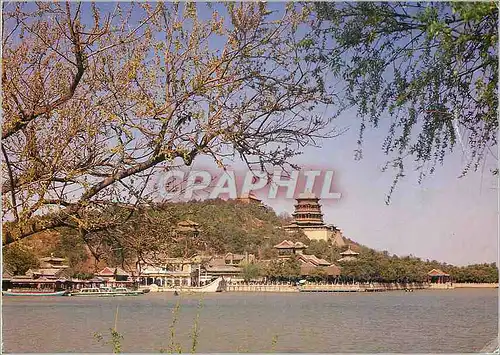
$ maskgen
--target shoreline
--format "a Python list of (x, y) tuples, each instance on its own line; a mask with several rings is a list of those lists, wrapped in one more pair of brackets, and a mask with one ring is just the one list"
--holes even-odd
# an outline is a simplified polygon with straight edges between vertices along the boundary
[[(257, 292), (264, 293), (334, 293), (357, 292), (374, 292), (403, 291), (412, 292), (415, 290), (442, 290), (498, 288), (498, 283), (462, 283), (432, 284), (420, 283), (402, 284), (392, 283), (388, 284), (374, 283), (372, 284), (346, 284), (342, 285), (336, 284), (323, 285), (311, 284), (307, 284), (299, 287), (295, 285), (227, 285), (224, 293), (253, 293)], [(176, 289), (159, 289), (151, 292), (154, 293), (174, 292)]]

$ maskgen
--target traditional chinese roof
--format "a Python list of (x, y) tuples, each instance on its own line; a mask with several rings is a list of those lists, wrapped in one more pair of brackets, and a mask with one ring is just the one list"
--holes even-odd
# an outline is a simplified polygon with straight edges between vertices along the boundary
[(310, 275), (316, 268), (317, 267), (308, 262), (307, 262), (300, 264), (300, 273), (305, 276)]
[(302, 199), (310, 199), (319, 200), (319, 199), (314, 193), (307, 191), (309, 192), (304, 192), (298, 195), (297, 200)]
[(332, 276), (336, 276), (340, 275), (340, 268), (337, 266), (332, 264), (328, 266), (324, 267), (322, 267), (316, 266), (309, 262), (301, 264), (300, 269), (301, 275), (305, 276), (313, 274), (314, 270), (318, 269), (323, 270), (325, 275)]
[(299, 261), (301, 261), (304, 263), (310, 263), (315, 266), (329, 266), (332, 264), (331, 263), (323, 259), (319, 258), (314, 255), (310, 255), (302, 254), (298, 256)]
[(333, 264), (329, 265), (331, 266), (325, 267), (325, 272), (326, 270), (327, 275), (332, 276), (339, 276), (341, 272), (341, 268), (338, 266)]
[(177, 223), (177, 231), (180, 232), (198, 232), (200, 231), (199, 226), (199, 224), (195, 222), (188, 219), (187, 220), (181, 221)]
[(307, 247), (307, 245), (306, 245), (301, 242), (294, 242), (286, 240), (284, 240), (278, 244), (274, 246), (274, 248), (279, 249), (306, 249)]
[(191, 226), (192, 227), (198, 227), (199, 225), (199, 224), (191, 220), (187, 219), (188, 220), (181, 221), (177, 223), (178, 226), (182, 226), (187, 227)]
[(16, 283), (24, 284), (29, 283), (29, 284), (46, 283), (64, 282), (68, 281), (64, 278), (54, 279), (49, 279), (45, 277), (41, 277), (36, 279), (26, 278), (17, 277), (12, 279), (11, 278), (11, 282), (15, 284)]
[(5, 280), (9, 280), (14, 276), (14, 272), (11, 271), (6, 265), (2, 265), (2, 279)]
[(450, 275), (446, 273), (439, 269), (432, 269), (431, 271), (427, 273), (427, 275), (432, 276), (450, 276)]
[(237, 199), (244, 200), (252, 200), (258, 202), (262, 201), (256, 197), (253, 193), (246, 193), (248, 194), (243, 194)]
[(356, 257), (352, 256), (345, 256), (347, 257), (343, 257), (337, 260), (339, 262), (345, 262), (356, 261), (357, 259)]
[(227, 260), (231, 259), (237, 261), (245, 260), (246, 256), (245, 254), (236, 254), (228, 252), (224, 257), (226, 261)]
[(29, 269), (26, 273), (27, 276), (32, 277), (34, 276), (45, 277), (53, 278), (60, 277), (64, 274), (66, 270), (61, 268), (42, 268), (38, 269)]
[(116, 276), (114, 275), (121, 276), (129, 276), (129, 273), (118, 267), (114, 268), (106, 267), (97, 274), (100, 276)]
[(354, 251), (350, 249), (352, 248), (349, 246), (348, 245), (348, 249), (345, 251), (341, 253), (340, 254), (340, 255), (345, 256), (353, 256), (358, 255), (360, 254)]
[(40, 261), (45, 262), (64, 262), (65, 260), (65, 258), (61, 258), (50, 256), (51, 257), (46, 257), (40, 258)]

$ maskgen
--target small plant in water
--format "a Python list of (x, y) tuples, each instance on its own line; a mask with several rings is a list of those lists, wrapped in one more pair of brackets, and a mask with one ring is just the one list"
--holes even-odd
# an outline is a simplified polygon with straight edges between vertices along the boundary
[(197, 348), (199, 333), (199, 322), (200, 314), (202, 307), (202, 298), (200, 298), (196, 315), (194, 322), (192, 333), (191, 337), (192, 339), (191, 353), (195, 353)]
[(271, 352), (275, 352), (276, 351), (276, 347), (278, 340), (278, 336), (279, 335), (275, 334), (272, 339), (271, 348)]
[(178, 315), (180, 310), (180, 305), (181, 297), (178, 297), (177, 303), (176, 304), (172, 311), (172, 316), (173, 314), (171, 326), (169, 326), (170, 332), (170, 341), (169, 345), (167, 349), (162, 348), (161, 350), (160, 348), (160, 353), (182, 353), (182, 349), (181, 344), (176, 342), (175, 339), (176, 335), (175, 331), (175, 327), (178, 319)]
[(94, 333), (94, 337), (98, 342), (99, 343), (103, 342), (106, 345), (111, 345), (112, 347), (113, 353), (121, 353), (121, 343), (123, 339), (123, 335), (122, 335), (117, 331), (118, 309), (118, 305), (116, 311), (115, 316), (115, 320), (114, 327), (109, 329), (110, 333), (110, 339), (106, 341), (104, 340), (104, 336), (100, 333)]

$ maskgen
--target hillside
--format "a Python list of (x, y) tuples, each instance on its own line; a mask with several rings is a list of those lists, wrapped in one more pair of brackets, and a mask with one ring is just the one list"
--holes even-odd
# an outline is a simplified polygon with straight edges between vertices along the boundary
[[(20, 260), (26, 260), (26, 264), (33, 264), (36, 257), (46, 256), (50, 253), (67, 258), (75, 273), (88, 273), (107, 265), (124, 265), (132, 267), (137, 258), (152, 252), (174, 257), (189, 256), (199, 253), (213, 254), (234, 253), (253, 253), (260, 259), (270, 259), (277, 255), (272, 246), (285, 239), (302, 242), (310, 246), (304, 253), (313, 254), (334, 263), (340, 258), (341, 249), (323, 241), (310, 241), (303, 233), (289, 234), (281, 228), (289, 221), (280, 217), (271, 209), (234, 200), (217, 200), (194, 201), (181, 203), (166, 203), (140, 212), (125, 222), (119, 228), (90, 236), (85, 244), (74, 232), (67, 230), (42, 233), (5, 250), (5, 264), (18, 265)], [(436, 261), (425, 261), (415, 257), (400, 257), (371, 249), (344, 236), (344, 240), (356, 251), (360, 253), (357, 263), (341, 264), (343, 277), (364, 280), (377, 280), (392, 281), (401, 280), (424, 281), (429, 270), (439, 268), (451, 274), (456, 281), (471, 282), (498, 282), (498, 271), (495, 264), (474, 265), (466, 267), (457, 267)], [(193, 221), (199, 224), (199, 236), (179, 237), (174, 232), (179, 222), (187, 220)], [(121, 212), (114, 210), (107, 212), (115, 214)]]

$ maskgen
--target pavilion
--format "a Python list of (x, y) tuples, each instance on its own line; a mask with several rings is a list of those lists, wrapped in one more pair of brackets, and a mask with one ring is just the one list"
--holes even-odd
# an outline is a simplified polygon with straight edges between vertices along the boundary
[(443, 270), (437, 269), (432, 269), (431, 271), (427, 273), (427, 278), (429, 283), (433, 283), (442, 284), (449, 282), (450, 282), (451, 278), (449, 274), (442, 271)]
[(358, 252), (353, 251), (349, 245), (347, 250), (339, 254), (342, 256), (341, 258), (336, 261), (340, 262), (345, 262), (356, 261), (359, 254)]

